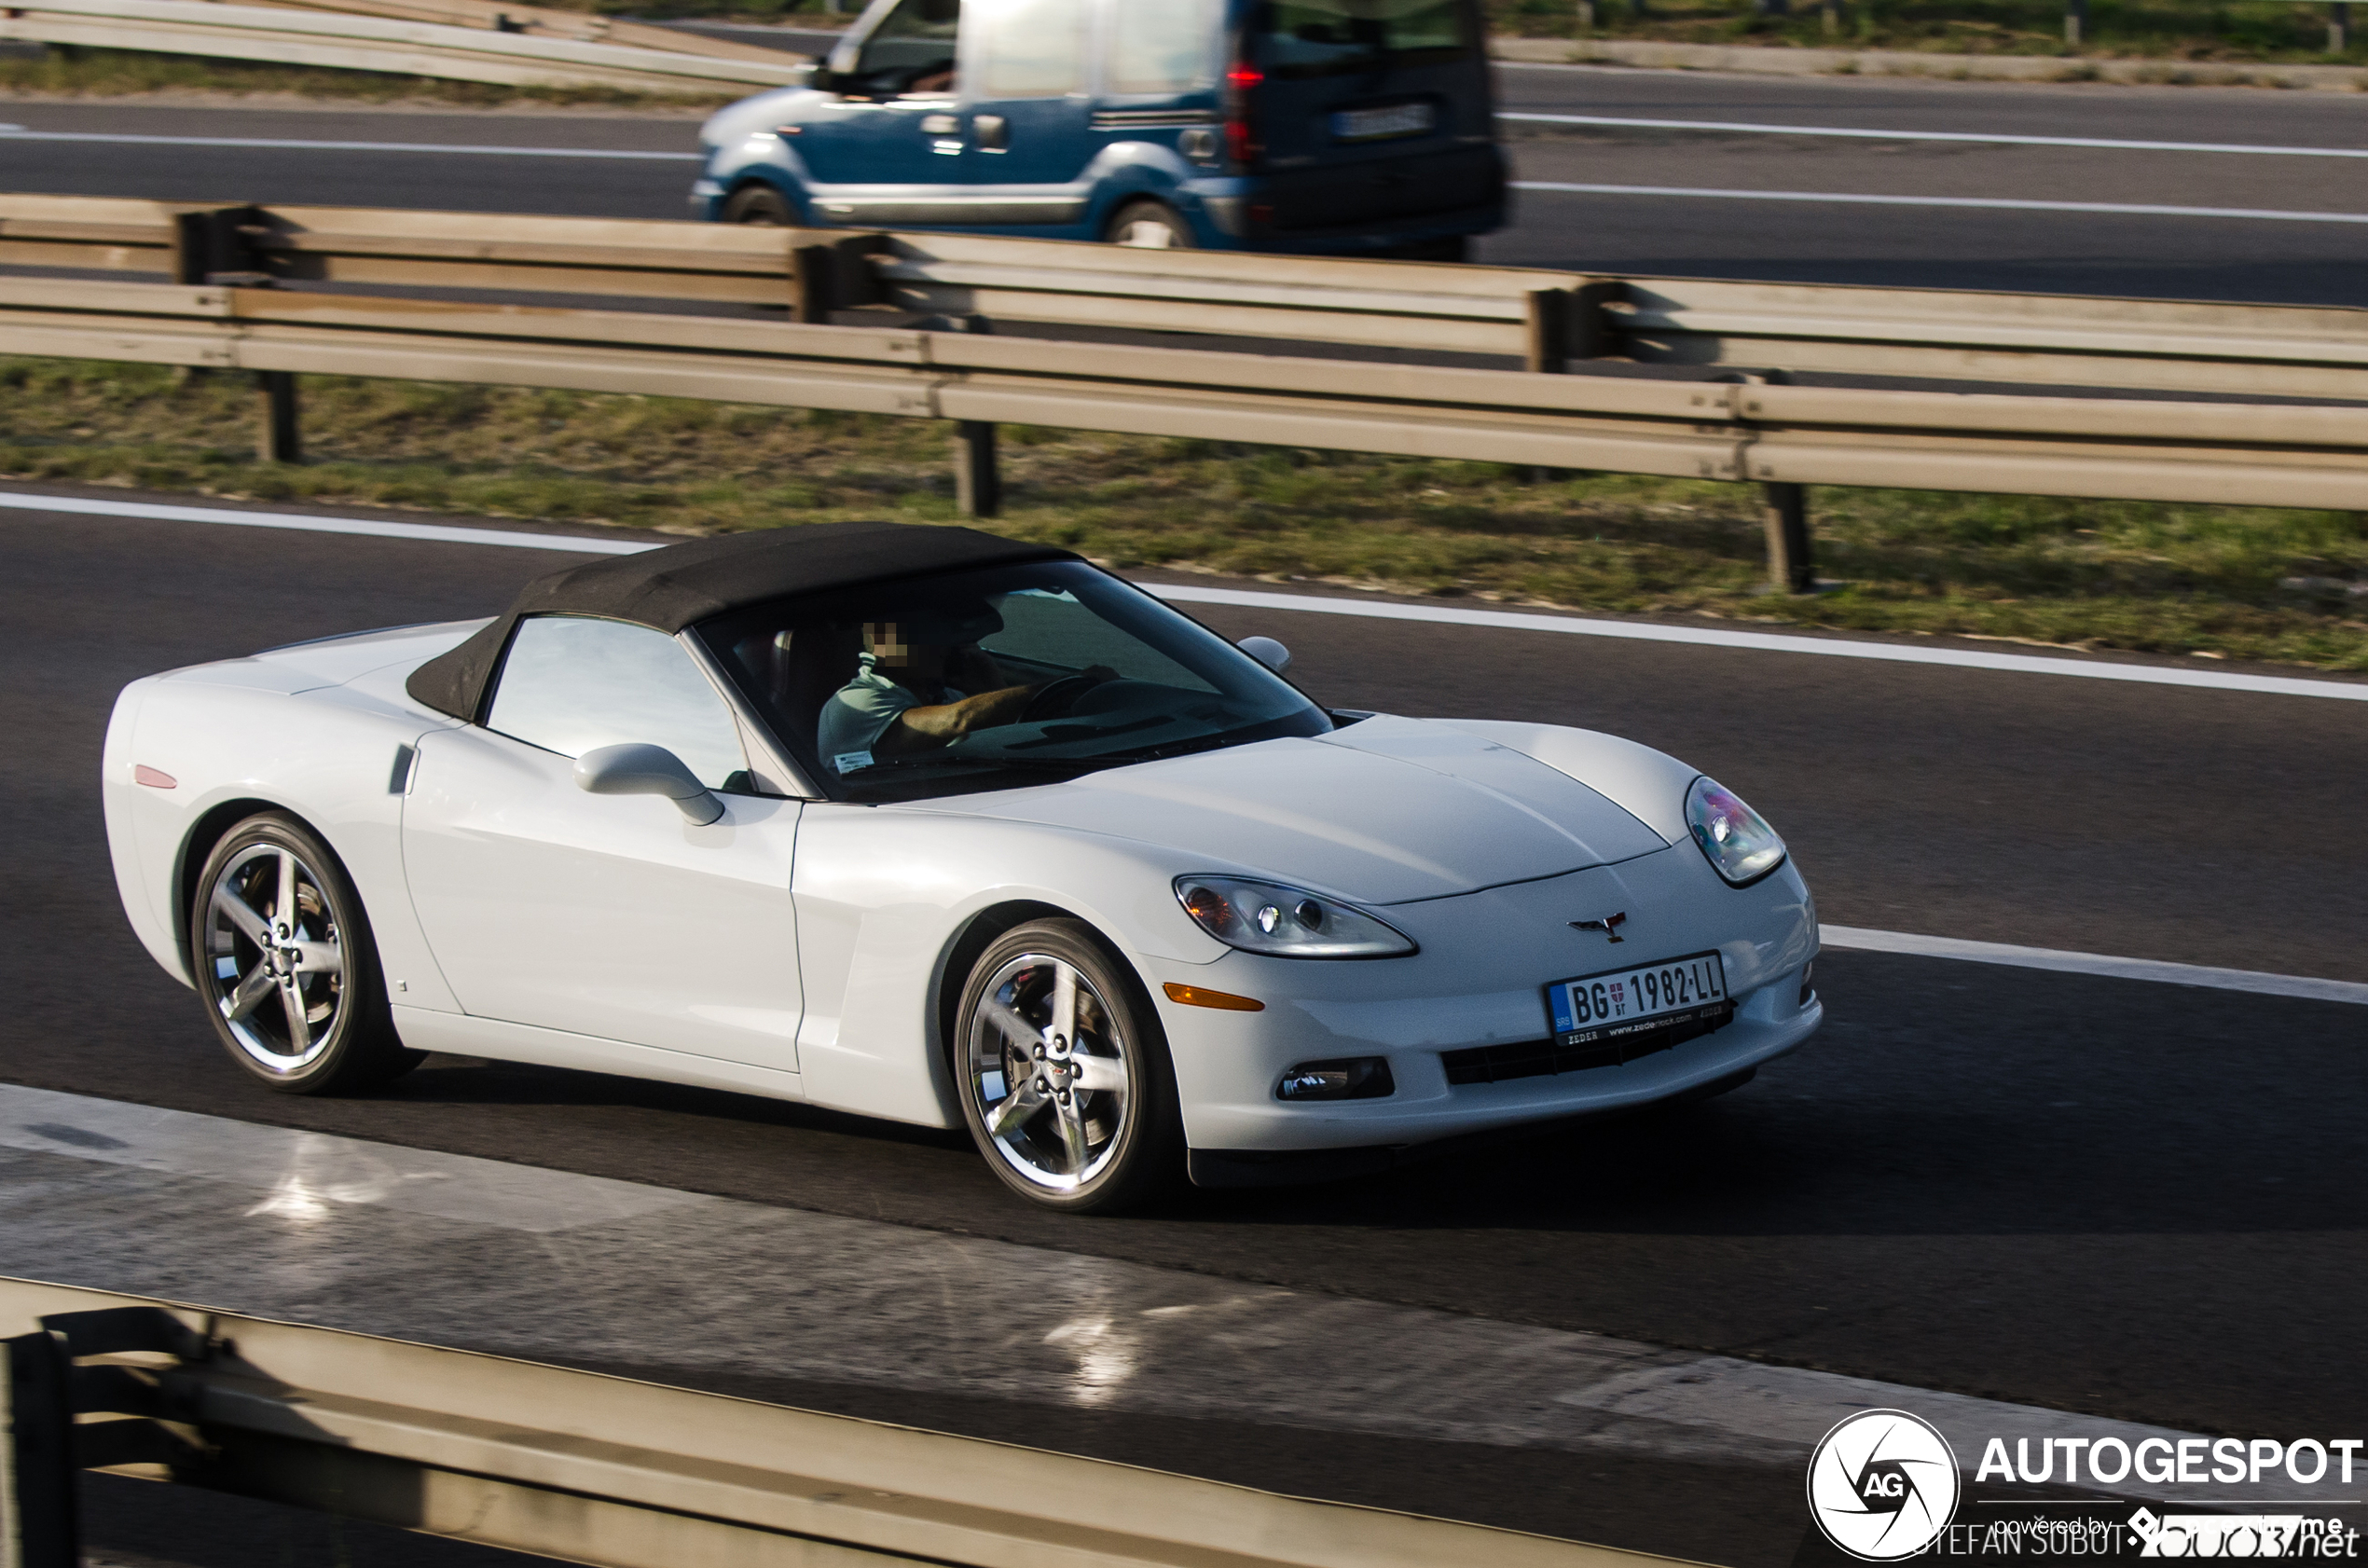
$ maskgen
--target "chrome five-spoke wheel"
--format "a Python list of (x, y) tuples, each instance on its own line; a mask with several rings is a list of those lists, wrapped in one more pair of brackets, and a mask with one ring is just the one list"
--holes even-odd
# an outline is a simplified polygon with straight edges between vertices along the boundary
[(235, 1062), (276, 1089), (300, 1093), (342, 1092), (383, 1082), (420, 1062), (420, 1054), (404, 1048), (395, 1033), (362, 902), (334, 854), (303, 823), (277, 812), (240, 822), (213, 847), (197, 881), (188, 933), (190, 968), (216, 1031)]
[(1126, 1113), (1130, 1086), (1123, 1042), (1106, 1000), (1075, 965), (1045, 954), (1024, 954), (1007, 960), (989, 981), (972, 1016), (971, 1059), (975, 1093), (996, 1150), (1023, 1178), (1054, 1191), (1071, 1191), (1101, 1172), (1114, 1150)]
[(1105, 1208), (1139, 1194), (1155, 1177), (1154, 1165), (1177, 1159), (1164, 1131), (1173, 1124), (1163, 1045), (1149, 1010), (1130, 996), (1112, 962), (1072, 922), (1046, 921), (1015, 930), (982, 956), (965, 991), (958, 1052), (965, 1114), (983, 1150), (1004, 1181), (1035, 1200), (1063, 1208)]
[(326, 1050), (350, 986), (348, 962), (337, 923), (316, 873), (287, 847), (255, 843), (235, 853), (214, 876), (205, 907), (205, 991), (235, 1043), (266, 1070), (283, 1073), (306, 1068)]

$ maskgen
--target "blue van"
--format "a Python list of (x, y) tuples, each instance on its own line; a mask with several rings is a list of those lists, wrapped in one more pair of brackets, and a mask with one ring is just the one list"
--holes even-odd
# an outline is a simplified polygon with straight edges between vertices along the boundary
[(717, 112), (701, 131), (708, 161), (691, 198), (698, 215), (715, 221), (925, 229), (1174, 247), (1461, 259), (1470, 237), (1500, 227), (1506, 212), (1505, 163), (1495, 141), (1484, 30), (1477, 0), (875, 0), (804, 86), (772, 90)]

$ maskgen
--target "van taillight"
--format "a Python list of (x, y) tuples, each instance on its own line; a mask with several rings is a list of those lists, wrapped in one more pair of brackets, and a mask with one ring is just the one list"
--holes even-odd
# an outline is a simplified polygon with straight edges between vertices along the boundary
[(1261, 157), (1264, 149), (1257, 135), (1252, 114), (1252, 91), (1263, 81), (1263, 74), (1249, 63), (1245, 56), (1239, 55), (1226, 73), (1224, 136), (1228, 158), (1237, 165), (1247, 166)]

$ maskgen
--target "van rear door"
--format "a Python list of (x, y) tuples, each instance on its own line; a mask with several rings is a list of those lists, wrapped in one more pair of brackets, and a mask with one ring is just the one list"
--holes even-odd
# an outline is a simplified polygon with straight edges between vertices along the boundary
[(1495, 147), (1483, 27), (1476, 0), (1259, 0), (1247, 7), (1245, 46), (1260, 79), (1252, 89), (1253, 130), (1269, 184), (1260, 199), (1273, 210), (1265, 227), (1275, 232), (1373, 227), (1501, 200), (1501, 164)]

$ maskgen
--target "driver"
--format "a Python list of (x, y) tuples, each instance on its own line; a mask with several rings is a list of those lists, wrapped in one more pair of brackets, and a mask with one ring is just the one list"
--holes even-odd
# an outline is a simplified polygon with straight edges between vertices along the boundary
[(856, 675), (823, 705), (818, 727), (818, 751), (835, 771), (846, 774), (883, 759), (941, 749), (975, 731), (1017, 721), (1041, 686), (1013, 683), (977, 642), (1003, 627), (1000, 615), (984, 601), (902, 610), (896, 619), (863, 623), (865, 646)]

